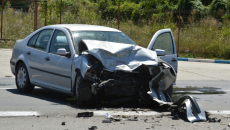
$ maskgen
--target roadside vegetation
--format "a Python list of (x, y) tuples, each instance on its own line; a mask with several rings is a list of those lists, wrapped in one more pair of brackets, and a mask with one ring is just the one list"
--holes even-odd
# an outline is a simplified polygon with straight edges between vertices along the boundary
[[(178, 46), (178, 30), (179, 8), (181, 9), (180, 28), (179, 56), (182, 57), (230, 59), (230, 55), (230, 9), (230, 0), (124, 0), (120, 0), (120, 30), (122, 31), (134, 40), (139, 46), (147, 47), (152, 37), (156, 31), (166, 28), (170, 28), (173, 32), (176, 43)], [(61, 10), (61, 22), (64, 23), (90, 24), (106, 26), (117, 28), (118, 24), (117, 16), (118, 12), (118, 0), (61, 0), (48, 0), (47, 5), (44, 2), (39, 2), (38, 11), (38, 22), (37, 29), (45, 25), (45, 13), (46, 15), (46, 21), (47, 25), (60, 23), (60, 8)], [(34, 8), (33, 3), (24, 3), (26, 8), (16, 8), (12, 5), (16, 3), (5, 2), (4, 7), (3, 34), (2, 39), (13, 39), (10, 41), (0, 41), (0, 47), (7, 48), (12, 48), (17, 39), (22, 39), (34, 31)], [(44, 9), (47, 6), (47, 10)]]

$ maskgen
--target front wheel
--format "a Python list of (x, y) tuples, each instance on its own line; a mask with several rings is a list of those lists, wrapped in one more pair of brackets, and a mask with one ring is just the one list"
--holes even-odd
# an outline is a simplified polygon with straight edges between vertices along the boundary
[(16, 75), (15, 80), (18, 91), (24, 93), (29, 93), (33, 91), (35, 86), (30, 83), (30, 81), (29, 77), (28, 72), (25, 65), (22, 63), (20, 63), (17, 67), (16, 71)]

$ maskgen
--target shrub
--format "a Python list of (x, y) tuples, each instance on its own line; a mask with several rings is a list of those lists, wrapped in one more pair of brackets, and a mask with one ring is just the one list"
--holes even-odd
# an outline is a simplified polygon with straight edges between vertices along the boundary
[(216, 12), (220, 10), (222, 10), (226, 11), (228, 6), (228, 4), (226, 0), (213, 0), (211, 4), (210, 5), (210, 11), (212, 12)]

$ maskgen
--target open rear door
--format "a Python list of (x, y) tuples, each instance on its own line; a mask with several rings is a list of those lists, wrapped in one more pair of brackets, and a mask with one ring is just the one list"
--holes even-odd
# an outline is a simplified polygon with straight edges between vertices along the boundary
[(165, 51), (165, 54), (160, 56), (162, 60), (163, 60), (170, 64), (174, 67), (174, 68), (177, 73), (177, 63), (178, 65), (177, 58), (177, 54), (176, 49), (175, 42), (171, 29), (164, 29), (157, 31), (154, 35), (149, 44), (147, 48), (148, 49), (155, 51), (157, 50), (155, 49), (160, 49)]

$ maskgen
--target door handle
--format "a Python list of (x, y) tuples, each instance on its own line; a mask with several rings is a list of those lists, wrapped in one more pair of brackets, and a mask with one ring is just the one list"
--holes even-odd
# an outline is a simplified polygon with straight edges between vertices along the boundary
[(174, 57), (172, 60), (173, 62), (177, 61)]
[(48, 61), (51, 59), (48, 57), (44, 58)]
[(26, 53), (29, 55), (32, 53), (29, 51)]

